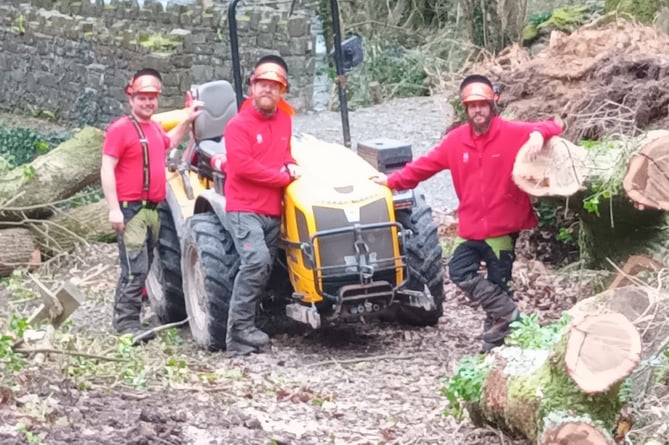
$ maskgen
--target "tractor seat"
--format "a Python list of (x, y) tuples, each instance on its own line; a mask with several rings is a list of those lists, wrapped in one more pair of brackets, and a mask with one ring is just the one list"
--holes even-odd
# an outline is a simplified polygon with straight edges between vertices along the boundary
[(211, 177), (212, 171), (210, 163), (211, 157), (215, 154), (225, 154), (225, 145), (223, 137), (226, 124), (237, 112), (236, 96), (231, 84), (224, 80), (218, 80), (195, 86), (191, 90), (192, 97), (204, 102), (204, 108), (193, 123), (193, 132), (196, 148), (192, 162), (198, 169), (203, 176)]

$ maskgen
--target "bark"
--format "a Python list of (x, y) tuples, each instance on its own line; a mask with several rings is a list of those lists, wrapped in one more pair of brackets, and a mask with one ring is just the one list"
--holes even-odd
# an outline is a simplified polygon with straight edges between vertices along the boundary
[(11, 274), (13, 270), (19, 267), (34, 267), (38, 265), (40, 256), (33, 236), (29, 230), (24, 228), (9, 228), (11, 229), (0, 230), (0, 276), (7, 276)]
[(99, 180), (103, 134), (101, 130), (91, 127), (86, 127), (75, 134), (50, 152), (37, 158), (30, 164), (15, 168), (0, 178), (0, 221), (19, 221), (27, 218), (42, 218), (53, 214), (50, 203), (68, 198), (85, 187)]
[(493, 52), (498, 52), (511, 43), (519, 41), (522, 28), (524, 23), (527, 1), (497, 0), (493, 2), (477, 0), (461, 0), (461, 4), (469, 37), (474, 44), (485, 48)]
[[(515, 347), (504, 347), (496, 349), (488, 358), (490, 367), (482, 386), (480, 402), (467, 407), (472, 419), (478, 426), (491, 425), (513, 435), (522, 435), (534, 443), (567, 445), (586, 444), (614, 444), (609, 432), (613, 430), (622, 404), (619, 396), (620, 382), (632, 370), (618, 367), (617, 359), (637, 365), (640, 357), (630, 350), (627, 343), (606, 335), (597, 335), (603, 326), (609, 326), (613, 318), (627, 332), (632, 333), (630, 343), (638, 341), (638, 334), (632, 324), (619, 314), (587, 317), (589, 326), (584, 329), (585, 320), (576, 321), (551, 350), (525, 350)], [(587, 393), (583, 392), (569, 374), (573, 374), (582, 382), (582, 369), (596, 369), (596, 379), (606, 379), (595, 392), (590, 386)], [(593, 336), (585, 342), (587, 347), (581, 350), (578, 337), (583, 331), (594, 332)], [(586, 432), (590, 442), (578, 442)], [(589, 375), (584, 379), (591, 384), (593, 376)], [(578, 355), (577, 366), (570, 361)], [(606, 350), (610, 355), (603, 355), (600, 350)], [(588, 346), (596, 343), (600, 348)]]
[(29, 224), (45, 255), (51, 256), (63, 252), (71, 252), (77, 245), (92, 242), (108, 242), (114, 239), (115, 235), (109, 223), (107, 206), (103, 199), (97, 202), (63, 211), (43, 221), (35, 220)]

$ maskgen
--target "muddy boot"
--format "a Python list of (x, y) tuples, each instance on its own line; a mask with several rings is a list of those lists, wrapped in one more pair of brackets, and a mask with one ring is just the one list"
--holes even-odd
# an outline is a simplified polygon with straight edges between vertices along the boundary
[(235, 280), (232, 298), (231, 298), (228, 316), (226, 343), (226, 349), (248, 354), (250, 348), (258, 349), (269, 344), (270, 340), (269, 336), (255, 326), (255, 319), (258, 300), (263, 290), (270, 271), (269, 266), (262, 265), (254, 267), (242, 266)]
[(242, 357), (247, 356), (251, 354), (260, 352), (258, 347), (250, 346), (239, 343), (233, 342), (227, 342), (226, 349), (226, 357), (230, 358), (237, 357)]
[(115, 330), (121, 335), (132, 334), (133, 338), (133, 346), (142, 342), (147, 342), (155, 338), (155, 333), (142, 327), (140, 320), (142, 305), (141, 289), (132, 283), (121, 279), (117, 288), (115, 299), (112, 324)]
[(483, 333), (484, 344), (487, 343), (493, 345), (501, 345), (506, 337), (510, 332), (510, 324), (520, 319), (520, 312), (516, 307), (511, 312), (497, 319), (492, 326)]
[[(504, 340), (493, 343), (489, 343), (485, 341), (482, 342), (481, 348), (479, 352), (481, 354), (488, 354), (491, 350), (504, 344)], [(489, 314), (487, 314), (486, 318), (483, 325), (483, 331), (484, 333), (490, 329), (494, 325), (496, 321), (494, 317)], [(482, 337), (483, 333), (481, 336)]]

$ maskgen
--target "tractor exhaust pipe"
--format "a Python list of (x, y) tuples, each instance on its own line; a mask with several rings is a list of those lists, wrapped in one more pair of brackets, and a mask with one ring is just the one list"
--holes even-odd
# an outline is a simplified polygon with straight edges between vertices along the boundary
[(241, 74), (241, 67), (239, 54), (238, 35), (237, 30), (236, 11), (237, 5), (240, 0), (232, 0), (228, 8), (228, 20), (232, 66), (234, 87), (237, 101), (237, 108), (240, 108), (244, 98)]
[(340, 20), (337, 0), (330, 0), (332, 21), (333, 21), (334, 47), (334, 56), (337, 76), (336, 81), (338, 88), (338, 94), (340, 105), (340, 109), (344, 141), (346, 147), (351, 148), (351, 141), (345, 85), (345, 72), (343, 64), (343, 56), (341, 43), (341, 37)]

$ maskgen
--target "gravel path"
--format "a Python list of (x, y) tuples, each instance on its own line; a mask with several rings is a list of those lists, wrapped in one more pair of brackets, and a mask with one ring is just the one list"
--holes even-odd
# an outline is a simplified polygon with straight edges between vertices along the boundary
[[(452, 117), (452, 109), (445, 98), (435, 97), (416, 97), (397, 99), (371, 107), (349, 112), (352, 146), (356, 147), (357, 143), (381, 137), (392, 139), (411, 144), (414, 159), (426, 153), (440, 141), (444, 131)], [(299, 114), (294, 119), (294, 131), (308, 133), (326, 141), (343, 143), (343, 136), (340, 112), (323, 111), (316, 113)], [(435, 209), (443, 210), (454, 209), (457, 205), (457, 199), (454, 192), (449, 172), (441, 172), (423, 183), (421, 187), (425, 192), (429, 204)]]

